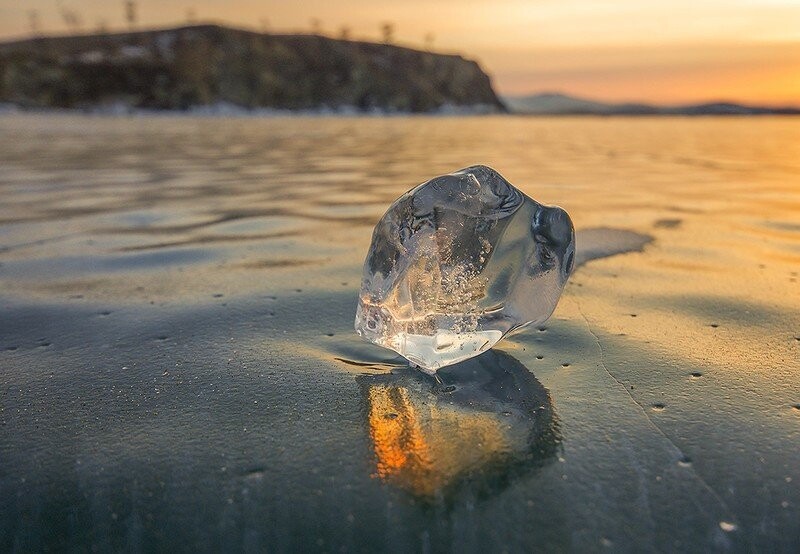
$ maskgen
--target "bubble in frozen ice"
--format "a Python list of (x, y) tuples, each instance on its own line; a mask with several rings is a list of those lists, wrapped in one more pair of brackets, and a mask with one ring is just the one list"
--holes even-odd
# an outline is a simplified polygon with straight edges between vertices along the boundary
[(376, 344), (392, 349), (428, 372), (475, 356), (489, 349), (504, 336), (527, 325), (543, 323), (552, 313), (574, 265), (575, 240), (572, 221), (564, 209), (539, 204), (519, 191), (494, 170), (485, 166), (473, 166), (423, 183), (402, 196), (392, 204), (376, 226), (365, 262), (355, 327), (359, 335)]

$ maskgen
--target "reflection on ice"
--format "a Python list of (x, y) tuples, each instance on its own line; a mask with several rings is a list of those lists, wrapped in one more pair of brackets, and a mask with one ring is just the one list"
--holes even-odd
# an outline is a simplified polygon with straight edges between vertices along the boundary
[(358, 378), (367, 407), (366, 412), (368, 428), (376, 459), (375, 475), (384, 481), (420, 497), (433, 497), (458, 487), (468, 478), (471, 484), (484, 491), (500, 487), (516, 474), (539, 466), (553, 460), (560, 439), (549, 393), (522, 364), (504, 352), (490, 351), (479, 356), (438, 371), (441, 384), (413, 369), (397, 369), (390, 374), (364, 375)]

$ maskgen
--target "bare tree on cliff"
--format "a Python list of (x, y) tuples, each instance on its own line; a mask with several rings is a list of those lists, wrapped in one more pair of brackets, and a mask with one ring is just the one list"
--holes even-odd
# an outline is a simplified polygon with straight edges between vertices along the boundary
[(435, 39), (435, 34), (431, 32), (427, 32), (424, 37), (424, 41), (425, 49), (429, 52), (433, 50), (434, 43)]
[(72, 34), (78, 34), (81, 29), (82, 23), (80, 15), (75, 11), (64, 6), (62, 2), (59, 0), (57, 2), (58, 10), (65, 25)]
[(95, 32), (99, 35), (104, 35), (109, 33), (109, 28), (108, 21), (103, 18), (99, 18), (96, 23), (96, 28)]
[(383, 43), (388, 45), (394, 43), (395, 24), (391, 22), (386, 22), (381, 25), (381, 34)]
[(41, 34), (40, 22), (40, 18), (38, 10), (33, 9), (28, 11), (28, 16), (30, 29), (32, 37), (37, 37)]
[(125, 6), (125, 17), (130, 31), (134, 30), (136, 23), (136, 4), (135, 0), (125, 0), (124, 4)]

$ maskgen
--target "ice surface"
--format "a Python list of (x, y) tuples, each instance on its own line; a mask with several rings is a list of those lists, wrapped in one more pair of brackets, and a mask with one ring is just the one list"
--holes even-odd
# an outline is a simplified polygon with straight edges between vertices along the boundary
[(406, 193), (393, 203), (376, 226), (364, 265), (361, 290), (355, 323), (357, 333), (371, 342), (394, 350), (428, 372), (475, 356), (489, 349), (504, 336), (527, 325), (543, 322), (551, 315), (574, 265), (575, 239), (571, 219), (563, 209), (539, 204), (519, 191), (494, 170), (485, 166), (474, 166), (427, 181)]

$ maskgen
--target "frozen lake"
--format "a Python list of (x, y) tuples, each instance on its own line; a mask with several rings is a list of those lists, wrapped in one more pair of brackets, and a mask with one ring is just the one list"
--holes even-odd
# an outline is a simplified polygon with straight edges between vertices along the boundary
[[(104, 117), (6, 114), (0, 122), (0, 551), (66, 550), (429, 551), (798, 551), (800, 537), (800, 118), (528, 118), (518, 117), (276, 118)], [(566, 208), (576, 225), (580, 267), (573, 276), (551, 321), (501, 343), (482, 356), (442, 371), (445, 388), (403, 366), (393, 353), (361, 342), (352, 330), (362, 263), (374, 224), (395, 197), (425, 179), (478, 163), (488, 164), (537, 201)], [(651, 243), (630, 245), (616, 229), (650, 236)]]

